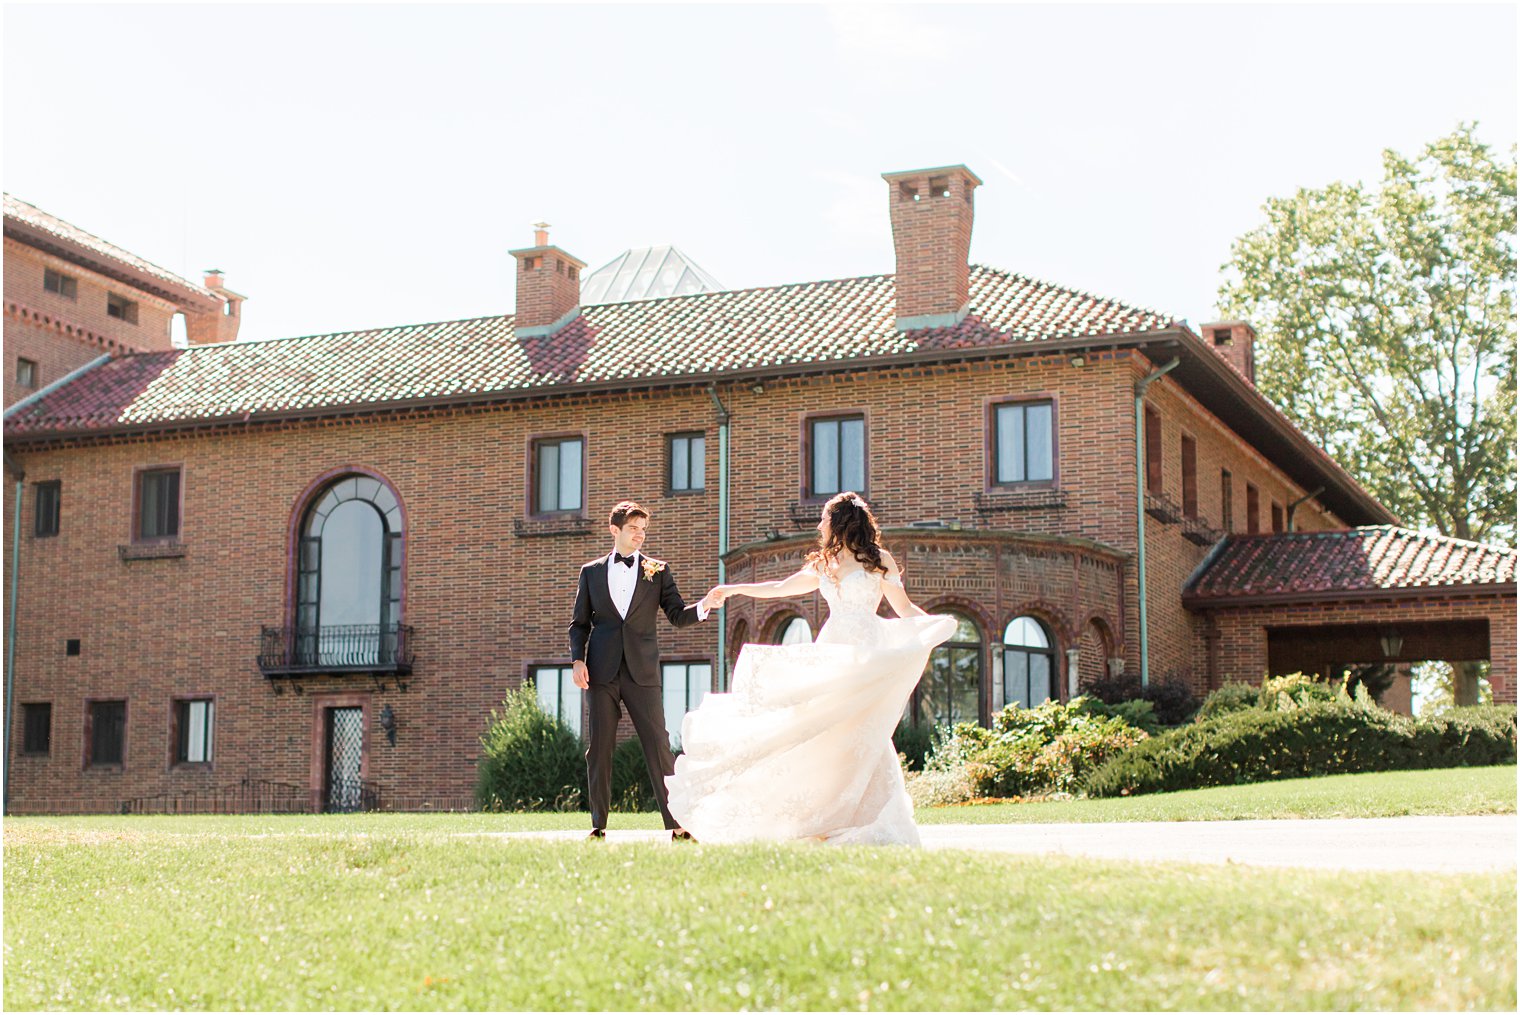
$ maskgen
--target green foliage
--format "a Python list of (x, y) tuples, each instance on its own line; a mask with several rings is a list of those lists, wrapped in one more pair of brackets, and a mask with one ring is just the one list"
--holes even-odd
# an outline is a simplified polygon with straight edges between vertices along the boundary
[(1081, 696), (1071, 701), (1067, 707), (1080, 713), (1100, 717), (1112, 717), (1119, 718), (1132, 727), (1142, 730), (1149, 735), (1154, 735), (1164, 728), (1162, 723), (1157, 719), (1154, 702), (1143, 699), (1133, 699), (1111, 704), (1102, 701), (1095, 697)]
[(912, 771), (905, 774), (906, 789), (915, 807), (919, 809), (963, 804), (975, 798), (976, 790), (965, 766), (958, 766), (948, 769)]
[(1355, 701), (1341, 693), (1325, 699), (1310, 683), (1282, 677), (1263, 686), (1260, 705), (1219, 714), (1150, 739), (1092, 772), (1084, 787), (1089, 796), (1106, 797), (1332, 774), (1516, 763), (1515, 711), (1513, 707), (1467, 710), (1450, 720), (1414, 720), (1376, 707), (1364, 690)]
[(893, 735), (894, 750), (906, 758), (907, 771), (923, 771), (925, 760), (932, 746), (933, 728), (926, 725), (915, 725), (905, 722), (899, 725)]
[(1259, 699), (1260, 686), (1239, 682), (1229, 682), (1209, 694), (1204, 701), (1195, 717), (1195, 721), (1202, 721), (1235, 711), (1256, 707)]
[(1411, 527), (1431, 526), (1447, 536), (1514, 542), (1516, 373), (1515, 286), (1516, 166), (1476, 139), (1474, 125), (1463, 124), (1413, 158), (1386, 149), (1380, 189), (1339, 182), (1266, 201), (1264, 223), (1235, 241), (1218, 298), (1224, 316), (1251, 320), (1260, 332), (1255, 354), (1256, 384), (1284, 413)]
[(1143, 740), (1147, 735), (1117, 715), (1096, 714), (1081, 697), (1069, 705), (1053, 700), (1030, 710), (1011, 704), (994, 715), (991, 729), (968, 723), (956, 724), (948, 740), (936, 744), (926, 770), (945, 772), (963, 770), (977, 796), (1022, 796), (1074, 792), (1090, 771), (1111, 756)]
[(481, 750), (477, 771), (476, 800), (481, 809), (497, 811), (581, 810), (585, 796), (585, 765), (582, 745), (572, 732), (540, 708), (533, 685), (526, 684), (507, 693), (499, 711), (493, 709), (485, 735), (480, 738)]
[(611, 808), (614, 812), (627, 813), (658, 811), (658, 804), (655, 799), (641, 742), (636, 736), (618, 743), (613, 752), (611, 778)]
[(1163, 726), (1174, 726), (1186, 721), (1196, 712), (1199, 702), (1189, 686), (1179, 679), (1171, 678), (1152, 681), (1143, 690), (1138, 674), (1105, 675), (1087, 684), (1087, 694), (1107, 704), (1116, 705), (1130, 701), (1143, 700), (1152, 703), (1156, 722)]

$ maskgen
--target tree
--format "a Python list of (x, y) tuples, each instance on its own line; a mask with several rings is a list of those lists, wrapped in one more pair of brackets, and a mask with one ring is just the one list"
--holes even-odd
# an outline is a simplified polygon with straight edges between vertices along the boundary
[[(1412, 159), (1385, 149), (1381, 188), (1339, 182), (1266, 201), (1266, 222), (1234, 241), (1219, 295), (1220, 310), (1257, 326), (1256, 383), (1286, 414), (1408, 525), (1455, 537), (1513, 545), (1515, 532), (1516, 348), (1516, 166), (1513, 148), (1506, 163), (1476, 139), (1474, 124), (1463, 124)], [(1458, 667), (1455, 701), (1476, 702), (1478, 669), (1467, 663)]]
[(1515, 510), (1515, 283), (1516, 161), (1498, 162), (1466, 123), (1412, 160), (1390, 149), (1383, 153), (1384, 178), (1380, 191), (1342, 182), (1266, 202), (1267, 222), (1235, 241), (1218, 299), (1227, 316), (1249, 319), (1259, 330), (1255, 378), (1260, 389), (1406, 523), (1459, 538), (1513, 543)]

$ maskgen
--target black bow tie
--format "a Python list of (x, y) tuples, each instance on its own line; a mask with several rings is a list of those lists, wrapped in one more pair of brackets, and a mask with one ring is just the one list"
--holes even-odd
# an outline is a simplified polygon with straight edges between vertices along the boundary
[(614, 553), (614, 563), (618, 563), (625, 564), (631, 568), (635, 565), (636, 554), (627, 556)]

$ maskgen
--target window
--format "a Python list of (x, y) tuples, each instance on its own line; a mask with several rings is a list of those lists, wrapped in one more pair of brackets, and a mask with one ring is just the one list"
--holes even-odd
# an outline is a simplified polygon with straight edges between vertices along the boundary
[(44, 290), (72, 300), (77, 298), (77, 282), (75, 278), (50, 269), (44, 268)]
[(1271, 524), (1273, 533), (1280, 533), (1284, 531), (1284, 511), (1283, 506), (1274, 500), (1271, 504)]
[(1147, 491), (1156, 494), (1162, 493), (1163, 486), (1161, 420), (1159, 412), (1147, 405), (1144, 414), (1145, 438), (1145, 470)]
[(669, 489), (673, 492), (698, 491), (705, 489), (705, 436), (700, 433), (672, 435), (669, 440)]
[(87, 766), (119, 765), (123, 764), (126, 714), (126, 701), (95, 701), (87, 704), (87, 730), (86, 739), (89, 749)]
[(1051, 699), (1052, 676), (1054, 669), (1054, 652), (1051, 639), (1044, 626), (1033, 617), (1025, 616), (1014, 619), (1004, 633), (1003, 665), (1004, 687), (1003, 704), (1017, 704), (1026, 708), (1035, 707)]
[(24, 703), (23, 707), (24, 727), (23, 753), (29, 755), (46, 755), (50, 753), (51, 703)]
[(28, 389), (35, 389), (38, 383), (37, 366), (36, 362), (23, 357), (17, 357), (16, 382), (20, 387)]
[(967, 617), (952, 614), (959, 622), (951, 640), (934, 649), (914, 697), (914, 724), (922, 726), (951, 726), (960, 722), (980, 722), (980, 710), (982, 670), (982, 641), (980, 632), (975, 623)]
[(994, 484), (1046, 481), (1053, 480), (1053, 405), (1049, 402), (1000, 404), (994, 407)]
[(1188, 518), (1198, 518), (1198, 503), (1196, 469), (1196, 440), (1184, 433), (1181, 437), (1181, 456), (1183, 515)]
[(865, 463), (864, 420), (862, 416), (811, 420), (809, 427), (809, 494), (814, 497), (827, 497), (846, 490), (865, 491)]
[(214, 704), (210, 699), (176, 700), (174, 712), (175, 719), (176, 763), (185, 764), (206, 763), (212, 761), (212, 739)]
[(1246, 492), (1247, 533), (1254, 534), (1260, 532), (1259, 502), (1259, 494), (1257, 489), (1253, 484), (1247, 483)]
[(59, 531), (61, 491), (61, 481), (38, 482), (34, 487), (35, 499), (34, 535), (39, 538), (57, 536)]
[(178, 538), (180, 529), (180, 468), (144, 470), (138, 473), (136, 535), (137, 541), (171, 541)]
[(386, 666), (395, 663), (400, 649), (404, 522), (398, 499), (389, 486), (377, 478), (359, 473), (340, 477), (320, 491), (306, 513), (297, 550), (296, 655), (300, 665), (335, 666)]
[(682, 721), (686, 713), (698, 707), (711, 687), (712, 667), (707, 663), (665, 663), (661, 666), (664, 701), (664, 715), (672, 749), (679, 750)]
[(580, 511), (583, 505), (583, 439), (578, 437), (538, 441), (533, 444), (534, 468), (534, 512), (541, 513)]
[(133, 324), (138, 323), (138, 303), (113, 294), (107, 294), (107, 315)]
[(810, 626), (806, 620), (799, 616), (794, 616), (780, 625), (778, 629), (779, 633), (778, 644), (784, 645), (797, 644), (807, 644), (812, 642), (813, 638)]
[(1221, 526), (1226, 533), (1233, 532), (1233, 481), (1232, 474), (1227, 470), (1222, 469), (1220, 476), (1221, 516)]
[(582, 733), (582, 690), (573, 683), (573, 666), (535, 666), (529, 674), (536, 688), (538, 702), (542, 710), (578, 736)]

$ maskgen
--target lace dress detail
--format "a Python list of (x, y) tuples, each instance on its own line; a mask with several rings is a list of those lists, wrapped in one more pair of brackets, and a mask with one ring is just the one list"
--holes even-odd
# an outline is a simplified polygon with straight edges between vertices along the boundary
[(701, 841), (714, 843), (818, 837), (837, 843), (918, 845), (919, 839), (891, 737), (934, 646), (948, 639), (956, 628), (953, 617), (931, 616), (890, 619), (877, 615), (885, 580), (901, 584), (900, 578), (855, 569), (839, 578), (820, 576), (820, 590), (829, 608), (829, 617), (813, 643), (780, 646), (745, 644), (739, 656), (730, 693), (710, 695), (682, 721), (683, 752), (668, 783), (670, 812)]

